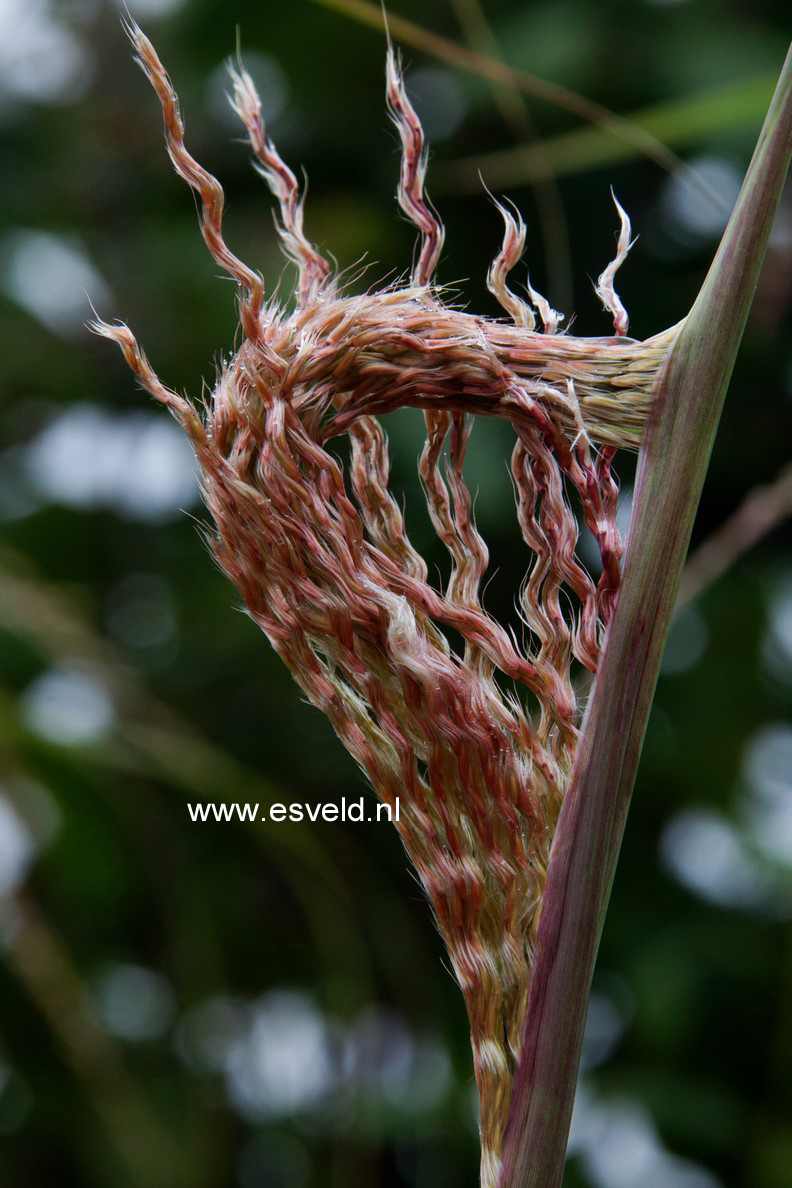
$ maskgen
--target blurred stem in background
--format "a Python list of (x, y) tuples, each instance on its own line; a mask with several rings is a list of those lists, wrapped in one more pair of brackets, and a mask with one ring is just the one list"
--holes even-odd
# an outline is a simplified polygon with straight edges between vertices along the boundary
[(101, 1119), (125, 1169), (123, 1182), (138, 1188), (174, 1188), (188, 1184), (198, 1186), (208, 1183), (206, 1161), (177, 1143), (157, 1117), (143, 1087), (130, 1073), (116, 1044), (102, 1026), (92, 1000), (58, 935), (26, 891), (4, 909), (12, 914), (4, 929), (4, 948), (11, 966), (40, 1010), (94, 1110)]
[(735, 564), (738, 559), (779, 526), (792, 514), (792, 464), (783, 467), (773, 482), (751, 489), (733, 514), (691, 553), (682, 576), (677, 602), (678, 608), (696, 598)]
[[(494, 58), (472, 51), (393, 14), (387, 14), (387, 26), (396, 39), (461, 69), (469, 71), (510, 92), (528, 95), (566, 111), (616, 138), (636, 153), (652, 160), (668, 173), (678, 174), (685, 184), (717, 205), (722, 205), (722, 198), (660, 139), (640, 122), (617, 114), (602, 105), (552, 81), (513, 68)], [(340, 11), (345, 15), (377, 29), (385, 29), (385, 18), (382, 10), (367, 0), (312, 0), (317, 4)], [(531, 166), (522, 173), (523, 179), (532, 182), (547, 176), (556, 169), (540, 144), (512, 150), (524, 164), (526, 153), (531, 159)]]

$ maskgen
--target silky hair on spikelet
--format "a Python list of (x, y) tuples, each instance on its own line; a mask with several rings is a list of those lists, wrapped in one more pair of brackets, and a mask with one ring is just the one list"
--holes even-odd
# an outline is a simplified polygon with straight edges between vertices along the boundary
[[(618, 593), (622, 547), (616, 525), (617, 491), (611, 464), (617, 448), (637, 449), (647, 419), (653, 381), (679, 327), (640, 343), (627, 337), (627, 315), (613, 285), (630, 247), (630, 225), (622, 207), (616, 255), (595, 288), (613, 321), (612, 336), (586, 339), (557, 332), (561, 316), (528, 284), (529, 303), (507, 286), (507, 277), (523, 255), (526, 230), (519, 213), (498, 202), (505, 234), (486, 281), (510, 320), (491, 320), (448, 307), (434, 279), (445, 233), (424, 192), (426, 152), (422, 128), (406, 94), (398, 58), (388, 49), (385, 94), (403, 146), (397, 201), (420, 235), (408, 283), (355, 296), (342, 291), (329, 263), (305, 236), (301, 187), (267, 136), (254, 83), (242, 67), (231, 70), (233, 107), (246, 129), (258, 169), (278, 203), (281, 248), (299, 270), (294, 310), (266, 298), (263, 278), (229, 250), (223, 235), (223, 190), (187, 151), (177, 95), (150, 41), (133, 22), (128, 29), (138, 60), (160, 100), (170, 161), (199, 198), (201, 232), (214, 261), (238, 283), (241, 346), (223, 365), (212, 396), (201, 408), (161, 383), (126, 325), (96, 322), (93, 329), (116, 342), (143, 386), (179, 419), (195, 449), (218, 561), (309, 700), (324, 713), (385, 804), (401, 803), (397, 827), (429, 899), (468, 1009), (481, 1112), (482, 1186), (494, 1188), (530, 984), (533, 948), (553, 832), (573, 764), (580, 716), (571, 673), (574, 661), (595, 673), (604, 632)], [(474, 415), (509, 420), (516, 436), (511, 463), (518, 523), (531, 562), (517, 597), (524, 628), (521, 641), (484, 610), (480, 595), (489, 555), (475, 524), (463, 467)], [(389, 488), (388, 442), (377, 416), (405, 406), (423, 409), (427, 435), (418, 466), (432, 524), (451, 559), (451, 573), (444, 590), (430, 583), (426, 561), (409, 542), (402, 510)], [(601, 554), (602, 573), (595, 582), (575, 555), (580, 528), (568, 500), (573, 496)], [(326, 446), (339, 433), (350, 440), (348, 473)], [(517, 685), (525, 698), (502, 690)]]

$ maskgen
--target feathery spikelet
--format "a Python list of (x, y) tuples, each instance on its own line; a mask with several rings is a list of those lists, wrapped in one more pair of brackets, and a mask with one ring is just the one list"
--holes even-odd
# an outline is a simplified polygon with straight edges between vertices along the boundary
[[(128, 28), (140, 61), (162, 104), (166, 143), (174, 168), (199, 196), (202, 232), (213, 258), (239, 284), (242, 345), (220, 374), (213, 396), (203, 411), (159, 382), (127, 326), (95, 323), (96, 331), (116, 341), (144, 387), (179, 419), (195, 448), (206, 502), (217, 526), (213, 546), (221, 565), (308, 698), (325, 713), (385, 803), (400, 799), (400, 835), (426, 890), (467, 1004), (481, 1106), (482, 1186), (493, 1188), (528, 995), (533, 947), (554, 827), (573, 762), (580, 721), (570, 671), (574, 659), (593, 672), (619, 586), (621, 546), (616, 527), (617, 488), (610, 467), (616, 448), (637, 448), (647, 418), (654, 378), (678, 328), (642, 343), (626, 338), (627, 318), (612, 281), (629, 248), (630, 225), (622, 208), (617, 256), (598, 281), (597, 292), (614, 319), (614, 337), (587, 339), (556, 333), (560, 316), (528, 285), (546, 332), (536, 334), (534, 311), (505, 284), (523, 249), (526, 230), (520, 217), (498, 203), (506, 230), (487, 282), (513, 323), (483, 319), (446, 306), (433, 282), (444, 231), (424, 195), (425, 145), (393, 51), (387, 54), (387, 100), (403, 144), (398, 203), (421, 233), (409, 285), (358, 296), (342, 295), (328, 263), (304, 235), (300, 186), (265, 134), (256, 90), (245, 70), (232, 70), (233, 107), (246, 127), (259, 170), (279, 204), (281, 243), (300, 274), (294, 312), (265, 302), (262, 278), (230, 252), (222, 235), (222, 187), (188, 154), (175, 91), (150, 42), (133, 23)], [(501, 417), (515, 428), (512, 463), (519, 526), (533, 559), (518, 597), (526, 635), (522, 644), (486, 612), (479, 597), (489, 555), (475, 524), (462, 469), (473, 415)], [(451, 557), (451, 577), (442, 592), (429, 583), (426, 563), (409, 542), (401, 509), (388, 487), (388, 443), (376, 415), (407, 406), (424, 409), (427, 437), (418, 466), (433, 526)], [(603, 573), (595, 583), (574, 555), (580, 529), (567, 501), (573, 491), (601, 553)], [(348, 475), (326, 445), (341, 432), (352, 444)], [(501, 677), (527, 689), (526, 705), (501, 691)], [(459, 652), (449, 645), (446, 628), (465, 642)], [(573, 592), (580, 609), (573, 614), (565, 590)]]

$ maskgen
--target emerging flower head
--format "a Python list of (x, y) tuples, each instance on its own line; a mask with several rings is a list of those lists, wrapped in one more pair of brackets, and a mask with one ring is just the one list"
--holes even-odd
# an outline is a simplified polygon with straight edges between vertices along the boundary
[[(537, 333), (534, 309), (506, 285), (524, 247), (525, 228), (520, 216), (498, 203), (506, 232), (487, 281), (511, 321), (491, 321), (448, 307), (433, 281), (444, 232), (424, 193), (426, 158), (422, 129), (405, 91), (397, 58), (388, 51), (387, 99), (403, 145), (398, 203), (421, 233), (409, 284), (356, 296), (342, 293), (327, 261), (305, 237), (299, 184), (266, 135), (253, 82), (244, 70), (232, 71), (232, 104), (247, 130), (259, 170), (279, 204), (282, 249), (299, 268), (297, 303), (292, 313), (265, 298), (263, 279), (228, 250), (222, 233), (222, 187), (188, 154), (175, 91), (149, 40), (132, 24), (129, 33), (163, 108), (167, 148), (175, 168), (200, 197), (202, 234), (213, 257), (239, 284), (242, 346), (223, 367), (210, 402), (201, 410), (160, 383), (127, 326), (97, 323), (95, 329), (118, 343), (141, 383), (181, 421), (196, 451), (206, 502), (217, 526), (213, 546), (219, 562), (311, 702), (323, 711), (384, 802), (400, 797), (400, 835), (424, 885), (467, 1003), (481, 1103), (482, 1184), (494, 1185), (528, 994), (533, 945), (553, 830), (574, 759), (580, 717), (570, 672), (574, 660), (595, 672), (603, 633), (618, 590), (621, 548), (615, 521), (617, 490), (610, 468), (617, 447), (637, 448), (648, 412), (653, 379), (676, 331), (642, 343), (626, 338), (627, 316), (612, 283), (629, 247), (630, 225), (622, 209), (617, 255), (596, 288), (614, 323), (614, 336), (588, 340), (557, 333), (560, 316), (528, 285), (544, 329)], [(524, 632), (521, 640), (493, 619), (480, 602), (489, 553), (475, 525), (462, 465), (475, 415), (507, 419), (515, 433), (512, 469), (520, 528), (531, 562), (518, 597)], [(418, 465), (433, 527), (450, 555), (451, 575), (444, 590), (432, 584), (425, 561), (409, 542), (402, 511), (390, 490), (387, 440), (376, 414), (408, 406), (423, 409), (427, 437)], [(580, 528), (567, 500), (572, 493), (599, 548), (603, 570), (596, 583), (574, 555)], [(327, 446), (338, 434), (347, 434), (352, 454), (347, 473)], [(524, 701), (503, 689), (515, 683), (526, 691)]]

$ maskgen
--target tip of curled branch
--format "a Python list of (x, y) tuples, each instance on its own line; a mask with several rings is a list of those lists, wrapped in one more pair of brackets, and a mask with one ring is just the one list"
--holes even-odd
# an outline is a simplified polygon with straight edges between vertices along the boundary
[(232, 86), (232, 90), (228, 98), (232, 109), (246, 128), (261, 120), (261, 101), (252, 78), (241, 61), (228, 61), (227, 70)]
[(236, 281), (248, 296), (240, 296), (240, 310), (243, 324), (249, 336), (256, 337), (258, 317), (264, 300), (263, 280), (258, 274), (230, 251), (223, 236), (223, 217), (224, 195), (220, 184), (187, 150), (184, 139), (185, 129), (175, 88), (153, 45), (130, 16), (121, 21), (136, 51), (136, 59), (158, 97), (163, 115), (166, 147), (175, 171), (189, 185), (200, 201), (200, 227), (207, 247), (218, 265)]
[(300, 303), (304, 304), (324, 289), (330, 281), (331, 267), (329, 263), (306, 237), (303, 226), (303, 195), (294, 173), (283, 160), (267, 134), (263, 118), (261, 101), (251, 76), (239, 60), (238, 64), (230, 63), (228, 69), (233, 91), (229, 99), (232, 108), (243, 124), (256, 159), (256, 170), (265, 181), (279, 207), (280, 222), (277, 227), (284, 253), (298, 266)]
[(127, 15), (121, 18), (122, 26), (135, 51), (135, 61), (142, 70), (160, 98), (161, 102), (167, 101), (176, 118), (175, 122), (182, 123), (178, 117), (178, 101), (164, 67), (152, 43), (131, 15)]
[(399, 206), (420, 233), (420, 253), (412, 271), (412, 284), (424, 287), (430, 283), (438, 265), (445, 237), (445, 230), (428, 200), (424, 188), (427, 163), (427, 149), (422, 125), (407, 95), (400, 58), (389, 40), (386, 61), (386, 98), (389, 112), (399, 134), (402, 147), (402, 156), (397, 198)]
[[(526, 234), (525, 224), (516, 205), (507, 198), (511, 211), (493, 196), (482, 179), (485, 190), (504, 220), (504, 236), (501, 249), (493, 261), (487, 275), (487, 286), (499, 302), (511, 315), (515, 325), (534, 332), (536, 323), (534, 312), (528, 304), (518, 297), (506, 286), (505, 279), (507, 274), (519, 261), (524, 250)], [(531, 286), (530, 279), (526, 277), (526, 288), (532, 301), (542, 320), (544, 335), (555, 335), (565, 315), (553, 309), (545, 297)]]
[(122, 28), (138, 54), (141, 54), (143, 45), (147, 45), (150, 51), (154, 53), (152, 45), (128, 10), (127, 8), (125, 12), (120, 19)]
[(123, 322), (107, 323), (94, 310), (95, 316), (85, 324), (90, 331), (115, 343), (121, 351), (127, 364), (144, 388), (159, 402), (168, 407), (194, 442), (205, 441), (206, 433), (194, 407), (187, 399), (165, 386), (156, 374), (130, 328)]
[(635, 241), (631, 239), (631, 224), (628, 216), (611, 189), (611, 195), (619, 215), (620, 225), (616, 255), (599, 277), (595, 289), (606, 310), (612, 314), (615, 335), (621, 337), (627, 334), (629, 321), (627, 312), (622, 302), (616, 293), (613, 284), (616, 273), (623, 263)]
[(530, 306), (513, 292), (506, 283), (506, 277), (519, 261), (524, 251), (526, 236), (526, 226), (517, 207), (510, 201), (511, 211), (491, 194), (485, 184), (485, 189), (502, 218), (504, 223), (504, 231), (501, 249), (492, 262), (488, 271), (486, 281), (489, 290), (511, 317), (515, 325), (531, 331), (535, 330), (535, 316)]
[(563, 313), (554, 309), (545, 296), (533, 288), (528, 277), (526, 281), (526, 287), (532, 302), (539, 312), (543, 325), (543, 332), (547, 335), (554, 335), (558, 333), (559, 326), (565, 317)]

